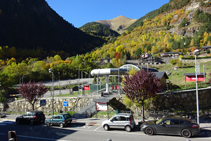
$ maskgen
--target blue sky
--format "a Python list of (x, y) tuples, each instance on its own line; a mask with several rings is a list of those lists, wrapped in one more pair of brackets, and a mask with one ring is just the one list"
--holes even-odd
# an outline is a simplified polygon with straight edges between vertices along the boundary
[(100, 20), (109, 20), (117, 17), (120, 15), (133, 19), (138, 19), (148, 13), (154, 10), (159, 8), (164, 4), (168, 3), (170, 1), (168, 0), (103, 0), (51, 0), (46, 0), (46, 1), (52, 9), (58, 13), (64, 19), (78, 28), (89, 22)]

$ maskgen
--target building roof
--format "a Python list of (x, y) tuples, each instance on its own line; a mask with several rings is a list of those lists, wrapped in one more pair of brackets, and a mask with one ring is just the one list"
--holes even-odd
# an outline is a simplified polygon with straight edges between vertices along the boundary
[(167, 79), (169, 79), (169, 78), (166, 73), (167, 72), (153, 72), (156, 76), (159, 80), (160, 79), (164, 77)]
[[(194, 76), (195, 74), (196, 73), (184, 73), (184, 76)], [(196, 74), (198, 75), (204, 75), (204, 73), (198, 73), (200, 74)], [(205, 74), (206, 76), (206, 73)]]
[(181, 54), (181, 52), (166, 52), (163, 54)]
[(204, 49), (211, 48), (211, 46), (203, 46), (202, 49)]

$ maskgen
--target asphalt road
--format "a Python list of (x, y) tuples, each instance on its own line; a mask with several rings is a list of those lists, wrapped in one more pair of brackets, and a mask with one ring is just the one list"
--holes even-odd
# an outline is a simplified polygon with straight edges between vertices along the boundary
[(199, 137), (195, 137), (188, 139), (178, 136), (156, 135), (150, 136), (146, 135), (142, 132), (139, 131), (139, 128), (135, 128), (132, 132), (127, 132), (124, 130), (117, 130), (117, 129), (106, 131), (101, 127), (103, 126), (97, 126), (93, 125), (93, 126), (86, 125), (83, 123), (70, 123), (72, 124), (68, 127), (60, 128), (58, 126), (46, 127), (45, 124), (40, 124), (32, 126), (26, 124), (20, 125), (16, 125), (15, 121), (0, 121), (0, 140), (3, 141), (7, 141), (8, 139), (8, 131), (16, 131), (17, 133), (17, 140), (20, 141), (75, 141), (107, 141), (108, 139), (112, 139), (112, 141), (156, 141), (185, 141), (189, 140), (194, 141), (206, 141), (211, 140), (211, 138), (207, 132), (203, 131), (201, 133)]

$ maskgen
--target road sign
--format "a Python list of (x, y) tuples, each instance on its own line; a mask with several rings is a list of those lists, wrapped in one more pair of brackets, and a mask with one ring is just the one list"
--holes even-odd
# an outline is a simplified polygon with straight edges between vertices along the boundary
[(45, 106), (46, 104), (46, 100), (40, 100), (40, 106)]
[(67, 107), (67, 101), (63, 101), (63, 106), (66, 107)]

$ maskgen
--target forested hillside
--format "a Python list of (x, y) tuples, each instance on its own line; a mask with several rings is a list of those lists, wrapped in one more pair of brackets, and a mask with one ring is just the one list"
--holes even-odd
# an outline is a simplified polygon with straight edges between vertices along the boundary
[(99, 23), (93, 22), (89, 23), (88, 23), (84, 25), (81, 27), (80, 28), (82, 31), (88, 34), (95, 36), (100, 37), (107, 41), (111, 40), (117, 37), (118, 35), (119, 37), (119, 33), (117, 33), (117, 32), (110, 29), (104, 25)]
[[(210, 1), (203, 1), (199, 2), (193, 1), (186, 1), (185, 5), (179, 0), (175, 1), (171, 0), (170, 3), (170, 7), (174, 9), (164, 8), (165, 10), (159, 9), (163, 12), (152, 18), (145, 18), (142, 22), (142, 24), (130, 31), (126, 31), (120, 36), (117, 39), (114, 43), (107, 44), (103, 46), (103, 47), (91, 52), (91, 55), (94, 60), (105, 57), (110, 57), (114, 59), (112, 61), (114, 66), (119, 66), (123, 64), (126, 59), (140, 58), (140, 54), (148, 52), (146, 53), (159, 56), (160, 53), (169, 52), (173, 52), (178, 51), (184, 55), (194, 51), (197, 47), (199, 49), (203, 46), (211, 45), (211, 23), (210, 25), (211, 12)], [(174, 5), (181, 2), (180, 7)], [(166, 7), (165, 5), (162, 7)], [(155, 11), (151, 13), (155, 13)]]
[[(65, 79), (70, 78), (78, 78), (78, 69), (84, 72), (84, 75), (95, 68), (105, 68), (118, 67), (124, 64), (127, 59), (140, 59), (140, 55), (145, 52), (154, 56), (160, 56), (160, 53), (177, 51), (182, 52), (182, 55), (187, 55), (197, 49), (201, 49), (202, 46), (207, 46), (211, 45), (211, 1), (187, 0), (184, 5), (182, 0), (170, 0), (169, 6), (164, 5), (162, 10), (150, 18), (144, 18), (141, 24), (136, 26), (130, 30), (126, 30), (124, 33), (117, 37), (115, 41), (103, 45), (88, 51), (86, 53), (74, 56), (70, 56), (64, 59), (58, 54), (50, 57), (46, 57), (43, 61), (36, 58), (23, 58), (21, 63), (14, 58), (2, 59), (0, 60), (0, 64), (2, 69), (0, 72), (0, 84), (9, 86), (13, 84), (18, 83), (20, 79), (24, 77), (24, 81), (32, 80), (39, 81), (43, 81), (50, 80), (51, 75), (49, 74), (48, 69), (53, 68), (55, 75), (55, 79), (61, 78)], [(104, 66), (98, 66), (95, 62), (106, 57), (112, 57), (112, 62)], [(15, 54), (16, 48), (4, 47), (0, 49), (0, 55), (6, 55), (2, 50), (7, 50), (11, 54)], [(77, 37), (76, 42), (82, 38)], [(156, 13), (156, 10), (150, 13)], [(4, 12), (0, 12), (0, 16)], [(80, 33), (86, 34), (81, 31)]]
[[(56, 54), (60, 54), (64, 58), (75, 55), (85, 53), (93, 49), (102, 45), (106, 40), (86, 34), (80, 30), (76, 28), (66, 21), (61, 17), (53, 10), (49, 6), (44, 0), (0, 0), (0, 47), (1, 45), (0, 59), (3, 59), (13, 57), (20, 61), (28, 57), (35, 57), (44, 58), (47, 56), (52, 56)], [(11, 54), (7, 52), (12, 52)]]

